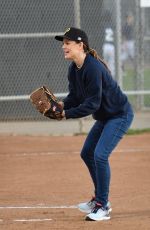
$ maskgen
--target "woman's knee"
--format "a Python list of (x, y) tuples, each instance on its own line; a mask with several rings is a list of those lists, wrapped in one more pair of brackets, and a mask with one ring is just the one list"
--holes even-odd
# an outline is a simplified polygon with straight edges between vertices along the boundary
[(80, 154), (81, 159), (84, 160), (85, 156), (85, 152), (82, 150)]
[(87, 157), (87, 153), (86, 148), (84, 148), (81, 150), (80, 157), (83, 159), (81, 160), (85, 160)]
[(84, 146), (82, 150), (81, 151), (80, 155), (83, 160), (85, 161), (89, 158), (94, 155), (94, 153), (88, 146)]

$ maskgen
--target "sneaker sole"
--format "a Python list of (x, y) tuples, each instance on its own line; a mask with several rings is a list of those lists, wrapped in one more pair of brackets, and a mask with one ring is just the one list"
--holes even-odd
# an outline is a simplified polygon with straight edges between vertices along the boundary
[(88, 221), (98, 221), (109, 220), (110, 218), (110, 216), (106, 216), (99, 219), (97, 218), (91, 218), (87, 216), (86, 216), (85, 220)]

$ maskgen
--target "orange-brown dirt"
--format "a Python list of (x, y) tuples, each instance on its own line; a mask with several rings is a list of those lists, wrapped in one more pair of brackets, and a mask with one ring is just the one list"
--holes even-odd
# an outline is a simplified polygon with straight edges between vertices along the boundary
[[(141, 134), (143, 135), (125, 136), (118, 146), (111, 155), (110, 159), (112, 178), (111, 176), (110, 197), (113, 210), (111, 214), (111, 220), (100, 222), (90, 222), (84, 220), (85, 215), (76, 208), (69, 206), (74, 206), (81, 202), (89, 200), (93, 194), (93, 187), (86, 167), (80, 158), (80, 151), (86, 136), (51, 137), (20, 136), (0, 136), (0, 230), (50, 230), (61, 229), (70, 230), (74, 229), (91, 230), (106, 229), (117, 230), (146, 230), (150, 229), (150, 134)], [(69, 208), (61, 208), (61, 206), (66, 206)]]

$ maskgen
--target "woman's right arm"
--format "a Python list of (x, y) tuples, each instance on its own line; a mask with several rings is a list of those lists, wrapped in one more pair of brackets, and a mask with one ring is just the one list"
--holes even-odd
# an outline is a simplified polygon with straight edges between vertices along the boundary
[(68, 91), (69, 91), (67, 96), (63, 100), (64, 105), (64, 109), (69, 109), (75, 107), (79, 105), (79, 103), (76, 97), (76, 93), (75, 82), (72, 80), (76, 80), (73, 78), (75, 77), (70, 74), (72, 65), (71, 65), (68, 72), (68, 83), (69, 81), (68, 87)]

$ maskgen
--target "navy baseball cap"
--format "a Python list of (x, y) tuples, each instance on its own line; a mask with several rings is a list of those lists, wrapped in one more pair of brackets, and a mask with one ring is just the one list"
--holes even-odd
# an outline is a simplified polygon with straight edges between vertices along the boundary
[(63, 41), (64, 37), (65, 38), (69, 40), (75, 41), (82, 42), (88, 47), (89, 47), (88, 37), (86, 33), (82, 30), (78, 28), (71, 27), (67, 29), (66, 30), (64, 33), (64, 35), (56, 36), (55, 35), (55, 39), (59, 41)]

